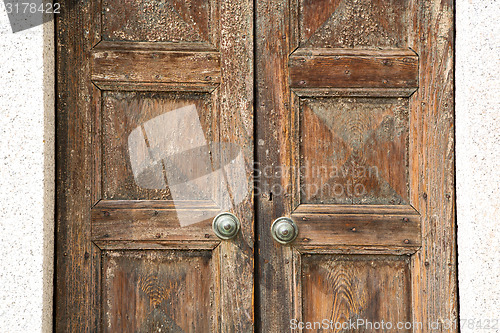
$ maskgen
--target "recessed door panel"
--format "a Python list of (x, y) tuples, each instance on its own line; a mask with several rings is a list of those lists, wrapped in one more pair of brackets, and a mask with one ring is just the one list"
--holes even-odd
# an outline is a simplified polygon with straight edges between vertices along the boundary
[(103, 251), (102, 267), (103, 275), (101, 299), (103, 305), (102, 332), (209, 332), (214, 328), (212, 324), (215, 313), (210, 305), (214, 300), (215, 281), (212, 257), (209, 251), (192, 252), (184, 251), (152, 250), (131, 250), (121, 251)]
[[(182, 181), (176, 170), (182, 167), (181, 161), (193, 169), (192, 174), (185, 174), (186, 181), (193, 181), (200, 176), (207, 176), (211, 171), (210, 155), (200, 157), (210, 142), (214, 142), (215, 125), (212, 104), (212, 96), (206, 93), (170, 92), (132, 92), (106, 91), (103, 95), (102, 120), (102, 168), (103, 198), (108, 199), (138, 200), (156, 199), (173, 200), (170, 187), (175, 179)], [(213, 189), (213, 185), (199, 183), (199, 195), (184, 199), (197, 200), (209, 200), (210, 194), (202, 193)]]
[[(377, 331), (383, 321), (393, 324), (411, 322), (411, 295), (409, 261), (408, 257), (344, 255), (304, 255), (302, 259), (302, 294), (305, 301), (303, 305), (303, 321), (312, 323), (321, 322), (325, 332), (344, 332), (354, 327), (356, 332), (371, 331)], [(411, 332), (411, 330), (405, 330), (403, 325), (403, 329), (396, 328), (398, 332)]]
[(315, 98), (309, 97), (300, 100), (300, 137), (301, 203), (376, 204), (407, 204), (409, 196), (408, 169), (408, 156), (409, 106), (407, 98), (382, 98), (348, 97)]

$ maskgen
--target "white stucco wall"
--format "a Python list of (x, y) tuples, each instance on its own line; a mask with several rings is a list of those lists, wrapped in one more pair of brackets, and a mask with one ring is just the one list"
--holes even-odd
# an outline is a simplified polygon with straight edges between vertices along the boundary
[[(51, 301), (53, 230), (53, 128), (53, 22), (12, 35), (6, 13), (0, 5), (0, 53), (3, 57), (0, 68), (0, 180), (0, 332), (51, 332)], [(500, 319), (500, 172), (500, 83), (499, 79), (500, 57), (500, 0), (457, 0), (456, 135), (457, 170), (457, 199), (460, 311), (461, 319)], [(461, 332), (472, 333), (479, 330), (465, 326)], [(486, 333), (500, 330), (481, 330)]]
[[(460, 316), (462, 320), (482, 320), (496, 318), (500, 327), (500, 91), (500, 0), (457, 0), (456, 82), (456, 106), (457, 206)], [(500, 328), (490, 330), (475, 329), (467, 326), (461, 332), (500, 332)]]
[(0, 5), (0, 203), (0, 332), (51, 332), (52, 318), (53, 223), (54, 155), (54, 102), (53, 88), (54, 84), (53, 69), (53, 22), (27, 30), (13, 34), (2, 1)]

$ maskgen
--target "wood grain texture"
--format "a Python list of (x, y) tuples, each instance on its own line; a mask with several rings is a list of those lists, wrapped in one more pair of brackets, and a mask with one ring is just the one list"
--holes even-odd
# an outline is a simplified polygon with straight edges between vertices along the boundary
[(387, 215), (420, 215), (411, 205), (358, 205), (326, 204), (301, 204), (295, 209), (293, 213), (298, 214), (360, 214), (358, 215), (364, 214), (369, 215), (371, 214), (384, 216)]
[[(239, 1), (220, 1), (220, 24), (221, 84), (217, 91), (218, 95), (219, 116), (218, 121), (220, 125), (219, 138), (220, 142), (228, 142), (239, 147), (245, 162), (245, 177), (240, 181), (246, 184), (246, 197), (238, 206), (234, 208), (233, 213), (241, 220), (241, 232), (234, 240), (227, 242), (222, 242), (215, 252), (220, 258), (219, 264), (220, 276), (220, 297), (217, 317), (219, 328), (215, 331), (225, 333), (254, 331), (254, 230), (253, 179), (254, 126), (253, 117), (254, 94), (253, 27), (253, 1), (249, 0)], [(221, 160), (225, 165), (229, 162), (227, 158), (222, 156)], [(222, 200), (231, 200), (228, 196)]]
[(375, 88), (411, 88), (418, 87), (418, 58), (415, 53), (408, 50), (394, 51), (359, 52), (353, 51), (347, 52), (343, 51), (315, 52), (309, 54), (302, 50), (290, 56), (290, 72), (291, 86), (295, 88), (313, 88), (330, 87), (339, 88), (352, 87)]
[[(256, 159), (261, 169), (281, 167), (288, 171), (291, 166), (290, 125), (292, 119), (290, 93), (288, 82), (288, 55), (293, 51), (290, 28), (291, 20), (289, 14), (291, 9), (288, 1), (272, 0), (265, 0), (256, 2), (256, 101), (257, 144)], [(267, 177), (260, 177), (257, 184), (256, 195), (257, 218), (256, 223), (258, 238), (258, 265), (256, 271), (259, 283), (257, 291), (256, 309), (259, 313), (258, 332), (282, 332), (289, 331), (289, 321), (294, 315), (298, 297), (298, 289), (294, 288), (296, 278), (294, 250), (288, 246), (282, 246), (273, 241), (269, 230), (274, 219), (287, 215), (292, 212), (291, 192), (290, 188), (291, 182), (289, 175), (284, 173)]]
[(93, 47), (93, 51), (107, 51), (105, 50), (116, 51), (161, 51), (165, 52), (169, 51), (188, 52), (216, 52), (219, 50), (213, 45), (208, 45), (202, 42), (178, 42), (174, 43), (162, 42), (130, 42), (114, 41), (102, 40), (98, 39)]
[[(303, 318), (304, 322), (321, 322), (325, 319), (331, 324), (325, 329), (303, 330), (311, 332), (383, 332), (391, 330), (377, 330), (369, 326), (368, 322), (391, 322), (395, 327), (398, 322), (406, 322), (411, 320), (411, 299), (409, 258), (405, 256), (362, 256), (358, 255), (348, 256), (313, 255), (304, 255), (302, 270)], [(342, 328), (340, 324), (352, 322), (358, 323), (359, 319), (365, 323), (353, 329), (348, 325)], [(411, 332), (411, 330), (395, 329), (399, 332)]]
[[(101, 136), (102, 166), (102, 190), (104, 199), (127, 200), (172, 200), (170, 187), (174, 184), (173, 179), (165, 181), (162, 175), (170, 170), (175, 171), (173, 165), (166, 170), (153, 170), (147, 187), (138, 182), (137, 170), (133, 170), (132, 163), (138, 164), (142, 161), (135, 155), (139, 155), (142, 146), (138, 144), (132, 147), (129, 143), (131, 132), (139, 128), (144, 128), (143, 134), (147, 140), (148, 150), (155, 156), (163, 156), (162, 163), (166, 165), (182, 162), (184, 166), (192, 164), (205, 166), (209, 161), (204, 161), (204, 155), (184, 153), (184, 147), (175, 147), (176, 156), (167, 156), (169, 146), (160, 140), (167, 134), (157, 133), (154, 128), (172, 128), (172, 122), (179, 124), (176, 129), (179, 134), (168, 134), (173, 138), (183, 137), (188, 138), (194, 135), (191, 123), (177, 115), (167, 118), (170, 112), (192, 105), (196, 108), (197, 119), (188, 119), (199, 124), (200, 128), (196, 128), (205, 136), (197, 138), (197, 142), (204, 141), (203, 146), (217, 140), (217, 129), (214, 125), (216, 117), (212, 99), (209, 94), (188, 92), (133, 92), (105, 91), (102, 97), (102, 132)], [(210, 195), (200, 190), (200, 195), (188, 199), (211, 199)], [(151, 125), (147, 130), (143, 125), (149, 121)], [(204, 176), (214, 170), (210, 169), (203, 172)], [(187, 180), (194, 180), (195, 176), (191, 175)], [(159, 174), (161, 179), (152, 179)], [(158, 162), (152, 158), (151, 164)], [(131, 154), (131, 148), (137, 152)], [(170, 164), (166, 164), (166, 158)], [(207, 185), (207, 191), (211, 189)]]
[[(55, 332), (92, 332), (103, 328), (118, 332), (143, 322), (146, 331), (153, 331), (163, 324), (168, 330), (230, 332), (287, 332), (292, 318), (302, 320), (360, 318), (429, 323), (439, 322), (439, 332), (457, 332), (442, 325), (457, 318), (454, 174), (453, 71), (453, 2), (449, 0), (353, 0), (278, 0), (248, 1), (161, 1), (163, 8), (139, 0), (122, 3), (109, 1), (100, 8), (99, 1), (60, 5), (69, 9), (57, 17), (57, 175)], [(131, 130), (171, 107), (183, 106), (196, 102), (207, 139), (236, 145), (243, 155), (245, 175), (239, 178), (249, 186), (246, 198), (232, 209), (243, 225), (236, 239), (221, 242), (211, 233), (209, 216), (218, 209), (207, 201), (174, 202), (165, 187), (156, 192), (135, 188), (127, 162), (125, 138)], [(358, 155), (360, 161), (376, 160), (403, 200), (384, 205), (333, 205), (319, 199), (312, 204), (301, 204), (301, 153), (321, 159), (328, 155), (318, 147), (317, 137), (334, 143), (326, 128), (340, 119), (358, 121), (355, 133), (343, 136), (356, 148), (366, 135), (371, 120), (384, 125), (381, 130), (388, 140), (375, 140)], [(273, 219), (290, 215), (299, 225), (299, 238), (287, 247), (274, 242), (269, 231)], [(255, 206), (251, 197), (253, 154), (261, 170), (283, 168), (292, 172), (276, 173), (256, 180)], [(180, 227), (179, 212), (198, 212), (207, 216), (196, 224)], [(352, 102), (345, 112), (325, 112), (319, 122), (317, 103), (339, 110), (339, 100)], [(231, 160), (220, 151), (212, 151), (212, 159), (223, 165)], [(350, 148), (337, 142), (332, 152), (340, 155)], [(190, 318), (180, 315), (170, 302), (180, 304)], [(377, 105), (386, 103), (389, 113), (377, 113)], [(255, 77), (253, 71), (254, 13), (255, 17)], [(351, 112), (360, 101), (365, 103), (358, 115)], [(258, 245), (254, 256), (254, 220)], [(227, 203), (231, 201), (230, 193), (218, 198)], [(132, 15), (139, 15), (138, 23), (130, 25)], [(137, 308), (150, 310), (151, 318)], [(144, 13), (132, 13), (142, 5)], [(140, 285), (149, 278), (157, 282)], [(200, 304), (192, 300), (201, 294)], [(145, 291), (154, 290), (152, 299)], [(135, 324), (123, 326), (130, 319)], [(310, 184), (319, 179), (311, 176)]]
[[(410, 138), (410, 148), (414, 153), (409, 157), (412, 168), (410, 173), (411, 203), (422, 215), (422, 250), (412, 257), (412, 272), (414, 321), (422, 322), (425, 328), (432, 322), (439, 322), (439, 332), (458, 332), (456, 327), (444, 327), (444, 322), (458, 320), (457, 296), (456, 231), (455, 207), (454, 105), (454, 0), (433, 0), (431, 1), (415, 1), (411, 3), (410, 29), (409, 46), (419, 54), (420, 62), (420, 87), (410, 100), (411, 119)], [(415, 333), (426, 332), (426, 330), (416, 330)]]
[(304, 252), (320, 248), (324, 249), (353, 246), (359, 248), (363, 247), (368, 249), (372, 247), (380, 249), (385, 248), (389, 250), (393, 248), (400, 250), (400, 248), (408, 248), (407, 253), (412, 253), (420, 248), (421, 240), (420, 229), (421, 227), (418, 215), (392, 215), (370, 214), (313, 214), (293, 213), (292, 218), (297, 224), (299, 228), (299, 236), (293, 244)]
[(388, 98), (401, 97), (410, 97), (415, 92), (417, 88), (342, 88), (323, 87), (319, 88), (304, 88), (292, 89), (293, 93), (298, 97), (384, 97)]
[(96, 279), (96, 270), (92, 269), (92, 258), (95, 254), (90, 238), (90, 209), (93, 202), (90, 189), (92, 184), (90, 176), (93, 162), (89, 157), (91, 150), (91, 138), (93, 117), (91, 113), (92, 108), (89, 102), (93, 95), (93, 88), (90, 79), (90, 65), (88, 55), (94, 42), (95, 34), (85, 34), (85, 31), (94, 31), (96, 21), (92, 20), (91, 15), (80, 15), (84, 12), (92, 13), (91, 2), (77, 2), (61, 1), (61, 8), (66, 8), (55, 18), (57, 47), (56, 52), (57, 56), (56, 69), (57, 73), (56, 88), (58, 95), (56, 117), (56, 166), (56, 221), (55, 230), (57, 234), (55, 257), (55, 275), (54, 304), (55, 310), (54, 331), (59, 332), (89, 332), (96, 329), (92, 320), (93, 313), (92, 308), (96, 301), (93, 296), (93, 283)]
[[(412, 46), (411, 30), (420, 33), (419, 41), (424, 47), (426, 33), (438, 34), (438, 26), (422, 28), (419, 23), (425, 17), (415, 18), (411, 10), (426, 8), (425, 19), (442, 17), (437, 13), (438, 4), (426, 5), (419, 1), (399, 1), (390, 3), (378, 1), (291, 1), (291, 7), (271, 1), (258, 4), (257, 21), (257, 118), (270, 123), (274, 130), (258, 128), (257, 138), (260, 146), (257, 151), (260, 166), (274, 169), (280, 167), (293, 172), (278, 173), (259, 182), (258, 208), (259, 238), (259, 253), (263, 253), (258, 268), (262, 283), (259, 304), (266, 307), (269, 298), (271, 306), (261, 311), (261, 327), (275, 331), (285, 331), (288, 319), (302, 317), (300, 307), (310, 300), (301, 290), (300, 281), (295, 280), (295, 270), (302, 264), (293, 248), (305, 253), (331, 254), (350, 253), (364, 253), (397, 254), (400, 259), (413, 254), (412, 266), (420, 254), (420, 246), (433, 230), (420, 224), (418, 214), (408, 203), (416, 207), (413, 200), (421, 194), (415, 194), (427, 172), (434, 174), (432, 163), (437, 163), (437, 155), (432, 154), (434, 160), (424, 168), (416, 168), (412, 161), (427, 160), (433, 145), (414, 150), (419, 143), (411, 140), (427, 130), (427, 124), (414, 111), (415, 91), (422, 88), (422, 77), (428, 74), (419, 67), (423, 55)], [(399, 176), (392, 175), (404, 193), (405, 200), (393, 203), (406, 205), (400, 215), (390, 212), (363, 212), (358, 216), (352, 212), (342, 216), (343, 206), (329, 214), (330, 206), (313, 215), (320, 224), (304, 224), (307, 231), (319, 229), (313, 236), (323, 239), (313, 246), (306, 247), (301, 244), (301, 229), (299, 225), (299, 237), (291, 247), (279, 248), (267, 235), (270, 222), (276, 217), (289, 214), (301, 201), (299, 193), (300, 177), (298, 163), (301, 157), (300, 145), (311, 145), (310, 153), (327, 158), (314, 145), (318, 136), (327, 131), (311, 127), (311, 118), (302, 123), (310, 134), (307, 141), (302, 135), (300, 113), (287, 111), (288, 106), (299, 111), (303, 97), (319, 101), (321, 97), (369, 97), (378, 102), (386, 100), (397, 106), (401, 97), (406, 98), (401, 104), (406, 111), (398, 119), (405, 123), (400, 149), (376, 144), (366, 151), (371, 154), (379, 148), (385, 152), (404, 152), (392, 158), (380, 155), (375, 159), (386, 164), (386, 170), (401, 171)], [(402, 80), (394, 86), (390, 86), (392, 73), (380, 71), (367, 81), (360, 74), (353, 85), (339, 75), (353, 75), (348, 67), (347, 74), (342, 66), (335, 66), (334, 60), (353, 58), (373, 64), (363, 69), (377, 69), (376, 57), (381, 54), (387, 56), (386, 63), (390, 63), (389, 59), (410, 57), (409, 80)], [(317, 24), (319, 33), (312, 32), (307, 41), (303, 39), (303, 4), (313, 7), (309, 12), (316, 17), (307, 24)], [(336, 6), (343, 7), (338, 13), (342, 12), (354, 22), (335, 23), (343, 15), (332, 15), (324, 25), (318, 17), (329, 17), (317, 9), (332, 10)], [(406, 218), (410, 222), (405, 236), (412, 238), (416, 245), (405, 247), (413, 241), (406, 238), (397, 243), (389, 239), (402, 230), (400, 226), (391, 228)], [(412, 295), (413, 309), (417, 300), (424, 296), (413, 272), (411, 276), (412, 285), (406, 285), (407, 294)], [(367, 238), (351, 237), (358, 229), (354, 224), (368, 219), (375, 223), (360, 224), (362, 228), (375, 228)], [(354, 223), (347, 235), (339, 238), (337, 244), (328, 244), (328, 239), (336, 237), (335, 231), (346, 226), (339, 221)], [(322, 66), (311, 66), (293, 78), (292, 72), (303, 63), (313, 63), (319, 59), (328, 59)], [(281, 76), (289, 74), (294, 93), (289, 100), (290, 88)], [(329, 113), (322, 122), (335, 121), (343, 115)], [(367, 106), (364, 118), (378, 118), (370, 113), (374, 106)], [(453, 170), (439, 168), (446, 176), (451, 182)], [(450, 114), (442, 126), (443, 133), (451, 133), (447, 127)], [(442, 300), (448, 304), (453, 294), (446, 296), (439, 291)], [(377, 221), (389, 221), (393, 220), (376, 231)], [(334, 153), (341, 154), (347, 148), (337, 145)], [(386, 247), (376, 243), (385, 238), (391, 245)], [(406, 310), (406, 319), (412, 318), (412, 310)], [(411, 309), (409, 297), (405, 303), (406, 309)], [(372, 246), (356, 245), (365, 240)], [(433, 59), (436, 68), (442, 68), (437, 64), (439, 56)], [(346, 239), (355, 240), (350, 244), (341, 244)], [(309, 88), (307, 78), (316, 83)], [(359, 139), (360, 135), (353, 135), (347, 139)], [(444, 234), (455, 233), (451, 227)], [(276, 291), (278, 296), (271, 296), (270, 290)], [(395, 23), (388, 33), (382, 32)], [(449, 156), (450, 146), (447, 151), (442, 156)], [(372, 29), (373, 34), (368, 33), (365, 28)], [(285, 60), (290, 67), (282, 67)], [(388, 17), (399, 17), (388, 22)], [(385, 74), (383, 81), (376, 81)], [(447, 201), (453, 206), (452, 197)], [(289, 61), (285, 59), (293, 51)], [(435, 70), (429, 65), (427, 71)], [(398, 85), (404, 81), (409, 85)], [(445, 280), (455, 283), (453, 278)], [(425, 302), (436, 302), (427, 298)], [(422, 227), (428, 234), (421, 232)], [(368, 240), (373, 235), (379, 236)]]
[(94, 240), (93, 242), (96, 248), (100, 250), (112, 250), (116, 251), (123, 250), (187, 250), (194, 251), (201, 250), (214, 251), (220, 243), (219, 239), (212, 241), (203, 240), (199, 241), (182, 241), (176, 240), (172, 241), (156, 240), (144, 240), (146, 241), (136, 240)]
[(299, 235), (294, 244), (302, 253), (327, 253), (338, 250), (338, 254), (346, 250), (359, 253), (382, 253), (413, 254), (421, 247), (421, 226), (419, 213), (412, 207), (400, 205), (347, 205), (303, 204), (298, 206), (291, 216), (299, 227)]
[(146, 333), (155, 332), (208, 332), (212, 330), (212, 323), (213, 309), (210, 304), (213, 300), (213, 289), (214, 277), (212, 257), (210, 251), (173, 251), (128, 250), (124, 251), (103, 251), (102, 258), (102, 325), (100, 332), (142, 332)]
[(92, 204), (94, 205), (101, 200), (102, 196), (102, 131), (102, 92), (94, 83), (92, 86), (92, 95), (91, 112), (93, 119), (91, 123), (91, 130), (92, 160), (93, 164), (92, 175), (92, 187), (91, 185)]

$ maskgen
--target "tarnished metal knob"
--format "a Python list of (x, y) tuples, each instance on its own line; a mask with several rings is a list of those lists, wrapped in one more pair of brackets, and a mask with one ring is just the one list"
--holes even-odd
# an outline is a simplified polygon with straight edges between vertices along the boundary
[(271, 232), (274, 239), (278, 242), (282, 244), (287, 244), (293, 241), (297, 237), (298, 233), (298, 228), (294, 221), (289, 218), (285, 217), (280, 217), (274, 221), (271, 227)]
[(228, 212), (224, 212), (216, 216), (213, 221), (212, 226), (214, 233), (221, 239), (225, 240), (234, 238), (240, 230), (240, 222), (236, 216)]

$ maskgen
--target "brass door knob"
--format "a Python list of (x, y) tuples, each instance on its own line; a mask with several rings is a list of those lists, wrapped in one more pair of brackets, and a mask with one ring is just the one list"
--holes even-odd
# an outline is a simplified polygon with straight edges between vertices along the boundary
[(234, 238), (240, 230), (240, 222), (238, 218), (234, 215), (227, 212), (225, 212), (220, 214), (215, 217), (212, 224), (212, 228), (215, 234), (221, 239), (225, 240)]
[(280, 217), (274, 221), (271, 227), (271, 232), (274, 240), (282, 244), (287, 244), (293, 241), (297, 237), (298, 233), (298, 227), (292, 219), (285, 217)]

